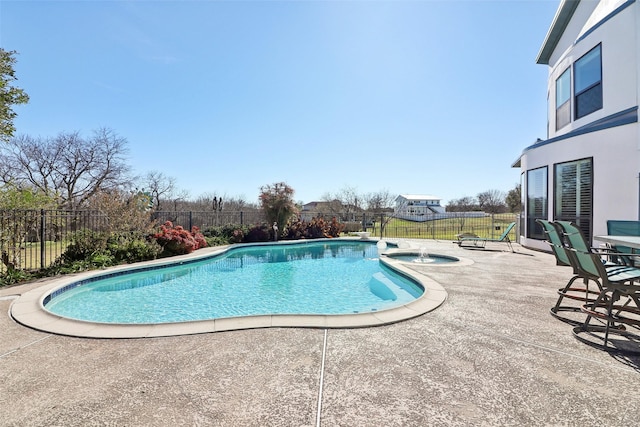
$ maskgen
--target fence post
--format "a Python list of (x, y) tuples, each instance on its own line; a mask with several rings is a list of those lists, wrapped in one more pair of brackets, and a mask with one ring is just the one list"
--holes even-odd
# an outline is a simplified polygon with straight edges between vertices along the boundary
[(496, 227), (495, 229), (494, 215), (496, 215), (492, 213), (491, 216), (491, 237), (492, 239), (495, 238), (495, 233)]
[(240, 211), (240, 225), (244, 225), (243, 220), (243, 211)]
[(40, 268), (44, 270), (45, 264), (45, 220), (46, 218), (44, 209), (41, 209), (40, 214)]
[(362, 217), (362, 228), (365, 233), (367, 231), (366, 220), (366, 213), (363, 212)]
[(189, 225), (188, 229), (190, 232), (193, 228), (192, 220), (193, 216), (193, 212), (191, 211), (189, 211)]

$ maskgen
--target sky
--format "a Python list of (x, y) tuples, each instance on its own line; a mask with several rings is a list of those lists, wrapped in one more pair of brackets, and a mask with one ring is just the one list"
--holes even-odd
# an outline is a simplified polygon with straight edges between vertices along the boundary
[(546, 135), (547, 66), (534, 63), (559, 4), (559, 0), (441, 0), (349, 1), (345, 0), (177, 1), (59, 1), (1, 0), (0, 5), (0, 47), (17, 51), (16, 85), (29, 93), (30, 103), (14, 107), (16, 134), (44, 137), (77, 131), (88, 138), (94, 130), (107, 127), (128, 140), (128, 163), (138, 177), (155, 170), (175, 179), (177, 187), (195, 199), (202, 195), (226, 196), (257, 202), (261, 186), (284, 181), (295, 190), (294, 200), (308, 203), (349, 188), (360, 194), (385, 191), (395, 194), (427, 194), (448, 201), (490, 190), (509, 191), (520, 181), (520, 170), (511, 166), (525, 148)]

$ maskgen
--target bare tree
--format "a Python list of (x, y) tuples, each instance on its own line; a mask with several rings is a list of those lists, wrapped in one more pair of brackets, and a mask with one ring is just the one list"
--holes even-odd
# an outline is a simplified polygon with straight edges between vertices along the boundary
[(382, 212), (388, 209), (392, 209), (395, 196), (391, 194), (388, 190), (384, 189), (377, 192), (368, 193), (364, 196), (364, 200), (368, 211), (377, 213)]
[(331, 212), (332, 213), (339, 213), (344, 214), (343, 217), (348, 220), (352, 220), (355, 214), (362, 211), (362, 208), (365, 202), (365, 197), (358, 193), (354, 187), (346, 186), (334, 194), (327, 193), (323, 196), (323, 200)]
[(147, 172), (145, 179), (145, 187), (141, 190), (148, 193), (150, 197), (155, 210), (160, 211), (162, 206), (161, 204), (163, 200), (168, 200), (172, 198), (175, 190), (175, 178), (164, 175), (162, 172), (156, 171)]
[(150, 234), (153, 230), (154, 224), (148, 212), (147, 197), (141, 193), (134, 193), (115, 190), (110, 191), (98, 191), (87, 203), (87, 207), (100, 213), (108, 226), (108, 230), (112, 232), (138, 232)]
[(53, 138), (36, 138), (25, 136), (14, 138), (11, 143), (0, 151), (0, 179), (4, 182), (34, 188), (46, 194), (57, 194), (59, 206), (72, 210), (82, 207), (87, 200), (101, 190), (117, 189), (129, 185), (129, 168), (125, 161), (125, 155), (128, 151), (126, 139), (105, 128), (100, 128), (88, 139), (83, 138), (78, 132), (62, 133)]
[(463, 198), (450, 200), (446, 207), (446, 212), (467, 212), (477, 210), (479, 209), (478, 203), (475, 198), (468, 196), (464, 196)]
[(480, 209), (486, 212), (491, 213), (502, 213), (506, 211), (505, 196), (504, 192), (495, 189), (493, 190), (489, 190), (478, 194), (477, 198)]
[(170, 201), (173, 205), (173, 210), (176, 212), (180, 211), (184, 211), (186, 206), (189, 202), (190, 194), (188, 190), (183, 189), (178, 192)]
[(203, 193), (194, 200), (184, 200), (181, 204), (185, 209), (195, 211), (209, 211), (220, 212), (224, 211), (229, 212), (252, 211), (259, 210), (257, 203), (251, 203), (247, 202), (244, 196), (230, 196), (226, 194), (220, 195), (216, 193)]

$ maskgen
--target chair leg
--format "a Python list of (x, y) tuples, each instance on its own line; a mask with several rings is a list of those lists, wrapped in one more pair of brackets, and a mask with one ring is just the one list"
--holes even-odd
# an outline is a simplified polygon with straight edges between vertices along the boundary
[[(551, 309), (552, 313), (557, 314), (557, 312), (561, 310), (561, 303), (566, 293), (571, 287), (571, 286), (575, 280), (579, 278), (579, 276), (573, 276), (575, 277), (571, 278), (564, 288), (558, 290), (559, 295), (560, 294), (554, 307)], [(584, 278), (585, 286), (588, 286), (588, 279)]]
[[(558, 289), (559, 296), (554, 307), (550, 308), (550, 314), (561, 320), (574, 325), (582, 323), (581, 321), (573, 320), (560, 316), (558, 312), (565, 311), (577, 312), (582, 311), (581, 306), (563, 306), (564, 297), (582, 302), (581, 305), (589, 304), (595, 301), (597, 296), (599, 296), (601, 292), (599, 282), (596, 281), (598, 291), (594, 291), (590, 289), (589, 282), (590, 279), (576, 275), (575, 274), (563, 288)], [(583, 278), (583, 286), (573, 286), (574, 282), (579, 278)]]
[(591, 313), (591, 311), (595, 312), (595, 309), (601, 301), (606, 301), (606, 293), (603, 289), (598, 297), (590, 306), (587, 302), (583, 306), (583, 311), (587, 311), (587, 316), (581, 327), (582, 331), (589, 331), (589, 324), (593, 316)]
[(613, 322), (613, 309), (614, 301), (616, 301), (620, 298), (619, 293), (616, 289), (612, 294), (612, 295), (609, 301), (609, 305), (607, 311), (607, 315), (604, 341), (603, 345), (606, 351), (607, 347), (610, 327)]
[[(587, 313), (587, 317), (582, 325), (573, 328), (573, 336), (587, 345), (609, 352), (617, 352), (636, 355), (640, 354), (640, 350), (637, 346), (637, 335), (626, 330), (625, 325), (629, 321), (619, 316), (620, 312), (624, 311), (629, 302), (625, 302), (622, 306), (615, 304), (623, 295), (628, 296), (637, 304), (638, 296), (631, 294), (627, 295), (626, 290), (617, 289), (614, 287), (602, 291), (600, 296), (591, 304), (585, 304), (582, 309)], [(609, 346), (609, 337), (612, 333), (620, 336), (629, 338), (631, 347), (619, 346)], [(594, 325), (590, 324), (592, 318), (596, 317), (606, 323), (603, 325)], [(618, 314), (613, 314), (616, 310)], [(604, 333), (604, 336), (598, 335)]]

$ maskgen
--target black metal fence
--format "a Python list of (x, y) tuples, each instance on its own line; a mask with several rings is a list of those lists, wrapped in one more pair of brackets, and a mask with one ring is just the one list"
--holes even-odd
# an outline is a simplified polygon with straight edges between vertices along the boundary
[(208, 228), (221, 226), (231, 224), (249, 225), (260, 224), (266, 221), (263, 211), (240, 211), (234, 212), (218, 211), (174, 211), (176, 212), (165, 211), (152, 213), (152, 218), (160, 224), (170, 220), (175, 225), (179, 225), (190, 230), (195, 226), (203, 230)]
[[(362, 231), (369, 231), (373, 237), (395, 239), (407, 238), (414, 239), (456, 240), (460, 234), (470, 234), (490, 238), (498, 238), (512, 221), (517, 223), (517, 216), (513, 214), (486, 214), (474, 212), (468, 213), (450, 213), (398, 218), (392, 214), (363, 214), (361, 225)], [(511, 241), (517, 241), (518, 232), (515, 228), (510, 234)], [(351, 231), (351, 223), (347, 222), (346, 232)]]
[[(119, 219), (110, 218), (96, 211), (22, 210), (0, 210), (0, 273), (6, 272), (8, 268), (27, 270), (37, 270), (48, 266), (60, 256), (68, 245), (73, 233), (80, 230), (107, 231), (113, 228), (113, 222)], [(427, 216), (398, 218), (391, 213), (373, 213), (363, 212), (337, 213), (303, 212), (300, 217), (305, 220), (320, 216), (330, 220), (334, 216), (345, 225), (344, 234), (365, 231), (370, 232), (372, 237), (395, 239), (455, 239), (458, 234), (471, 233), (479, 236), (493, 238), (500, 236), (507, 225), (517, 219), (515, 214), (504, 214), (486, 215), (479, 212), (438, 214)], [(188, 229), (196, 226), (203, 230), (213, 227), (234, 224), (252, 225), (265, 223), (266, 219), (262, 211), (231, 212), (215, 211), (201, 212), (152, 212), (150, 219), (158, 224), (169, 221)], [(512, 231), (511, 240), (515, 242), (518, 235), (517, 231)]]
[(74, 232), (85, 229), (94, 230), (107, 230), (109, 226), (109, 218), (95, 211), (30, 210), (0, 210), (0, 254), (1, 258), (0, 273), (4, 272), (9, 268), (27, 270), (36, 270), (50, 265), (64, 250), (69, 242), (69, 236)]

